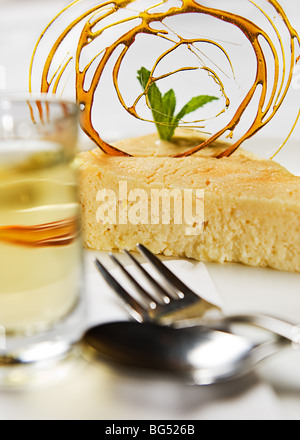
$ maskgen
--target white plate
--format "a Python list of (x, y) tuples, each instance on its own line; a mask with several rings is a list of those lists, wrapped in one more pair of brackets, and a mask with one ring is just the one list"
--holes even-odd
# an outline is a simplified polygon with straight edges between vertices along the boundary
[[(207, 263), (203, 265), (193, 262), (189, 262), (193, 268), (187, 272), (187, 266), (181, 271), (183, 278), (196, 288), (200, 285), (197, 292), (201, 293), (201, 282), (211, 287), (207, 290), (213, 295), (207, 299), (218, 299), (226, 314), (236, 313), (259, 312), (268, 313), (291, 321), (300, 326), (300, 274), (281, 272), (266, 268), (258, 268), (229, 263), (223, 264)], [(299, 418), (298, 409), (300, 405), (300, 381), (298, 370), (300, 363), (300, 351), (290, 347), (289, 349), (265, 362), (258, 371), (262, 379), (252, 389), (255, 395), (253, 400), (258, 406), (248, 406), (249, 389), (243, 390), (243, 383), (239, 384), (241, 391), (241, 400), (235, 400), (235, 390), (232, 395), (234, 404), (232, 408), (226, 404), (220, 409), (219, 396), (218, 391), (212, 399), (211, 409), (218, 418), (226, 415), (230, 418), (239, 405), (242, 414), (247, 413), (246, 417), (261, 418), (256, 412), (257, 408), (261, 413), (261, 417), (271, 417), (265, 412), (268, 404), (274, 417), (285, 418)], [(99, 252), (87, 251), (87, 269), (89, 292), (90, 315), (91, 323), (110, 320), (127, 318), (118, 299), (113, 292), (109, 289), (95, 270), (93, 259), (98, 256), (110, 269), (114, 267), (106, 252)], [(300, 175), (300, 152), (298, 148), (298, 141), (289, 143), (285, 149), (276, 159), (293, 172)], [(274, 146), (274, 140), (263, 139), (262, 146), (267, 150)], [(199, 412), (198, 416), (206, 418), (214, 417), (211, 412), (203, 407), (203, 412)], [(173, 259), (167, 259), (174, 268), (179, 262)], [(277, 400), (270, 387), (276, 391), (282, 400)], [(144, 387), (147, 382), (139, 383), (139, 387)], [(261, 393), (260, 399), (256, 393), (259, 389)], [(261, 386), (266, 387), (263, 392)], [(287, 404), (282, 406), (282, 401)], [(144, 408), (139, 408), (142, 413)]]

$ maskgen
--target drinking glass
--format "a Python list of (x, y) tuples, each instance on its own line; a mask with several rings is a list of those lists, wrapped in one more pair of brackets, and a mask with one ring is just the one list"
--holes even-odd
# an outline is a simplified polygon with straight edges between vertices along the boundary
[(84, 309), (82, 248), (76, 167), (74, 161), (77, 150), (78, 120), (78, 107), (73, 103), (50, 98), (29, 96), (29, 97), (0, 98), (0, 383), (9, 385), (29, 382), (43, 376), (74, 355), (76, 344), (82, 334), (84, 323)]

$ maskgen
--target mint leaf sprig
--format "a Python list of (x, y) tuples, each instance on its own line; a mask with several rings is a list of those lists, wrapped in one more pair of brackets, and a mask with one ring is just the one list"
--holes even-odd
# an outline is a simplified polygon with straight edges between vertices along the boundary
[(176, 98), (174, 90), (171, 89), (163, 95), (154, 81), (149, 87), (149, 81), (152, 73), (143, 66), (137, 73), (137, 77), (145, 92), (148, 86), (147, 94), (152, 113), (160, 139), (170, 141), (174, 135), (176, 129), (184, 116), (195, 111), (211, 101), (218, 100), (217, 97), (206, 95), (202, 95), (194, 97), (175, 115), (176, 105)]

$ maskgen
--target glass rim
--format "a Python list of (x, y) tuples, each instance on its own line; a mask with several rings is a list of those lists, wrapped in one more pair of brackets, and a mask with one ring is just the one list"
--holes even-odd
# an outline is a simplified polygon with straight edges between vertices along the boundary
[[(80, 121), (79, 112), (80, 109), (78, 105), (70, 100), (62, 99), (44, 94), (18, 93), (8, 94), (0, 94), (0, 141), (28, 139), (36, 136), (49, 135), (50, 131), (57, 134), (57, 130), (68, 130), (76, 128), (76, 133)], [(26, 133), (25, 127), (30, 127)]]
[(33, 103), (40, 102), (45, 104), (47, 103), (52, 104), (63, 105), (67, 105), (73, 108), (74, 112), (71, 113), (78, 114), (79, 112), (79, 105), (75, 102), (70, 99), (60, 98), (55, 95), (51, 95), (44, 93), (13, 93), (0, 93), (0, 107), (3, 102), (16, 103)]

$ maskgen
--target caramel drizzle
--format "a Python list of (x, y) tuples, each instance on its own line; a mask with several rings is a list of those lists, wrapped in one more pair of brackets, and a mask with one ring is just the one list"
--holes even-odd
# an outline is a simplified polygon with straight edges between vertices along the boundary
[[(239, 107), (228, 124), (204, 142), (189, 150), (173, 157), (183, 157), (191, 155), (199, 151), (229, 132), (228, 137), (232, 138), (235, 129), (239, 124), (246, 110), (258, 92), (259, 100), (255, 116), (252, 125), (241, 137), (217, 157), (229, 157), (246, 140), (250, 138), (270, 122), (278, 111), (285, 99), (291, 84), (295, 65), (298, 59), (296, 55), (296, 45), (300, 47), (300, 39), (296, 31), (291, 25), (284, 10), (276, 0), (265, 0), (274, 10), (280, 18), (289, 34), (291, 54), (289, 60), (287, 60), (280, 33), (271, 19), (263, 9), (252, 0), (248, 0), (262, 13), (272, 27), (279, 43), (280, 50), (276, 51), (276, 46), (266, 32), (246, 18), (229, 12), (208, 7), (199, 4), (194, 0), (182, 0), (182, 6), (170, 8), (167, 12), (161, 13), (149, 12), (161, 3), (125, 19), (103, 27), (99, 30), (94, 31), (95, 26), (119, 10), (131, 4), (135, 0), (116, 0), (105, 2), (86, 11), (80, 15), (67, 26), (55, 42), (45, 62), (41, 78), (40, 90), (44, 93), (57, 93), (58, 86), (65, 71), (72, 57), (63, 62), (49, 80), (49, 73), (53, 59), (63, 41), (77, 24), (86, 19), (78, 44), (75, 58), (76, 80), (76, 98), (81, 110), (81, 126), (83, 130), (105, 153), (116, 156), (130, 156), (130, 155), (106, 143), (95, 129), (92, 122), (92, 110), (95, 92), (101, 80), (104, 68), (118, 47), (123, 48), (113, 68), (113, 83), (120, 102), (124, 109), (137, 119), (148, 121), (139, 116), (136, 110), (137, 103), (143, 98), (147, 99), (147, 91), (153, 83), (180, 71), (196, 69), (192, 67), (186, 67), (159, 77), (154, 76), (155, 70), (160, 62), (180, 45), (186, 45), (190, 50), (194, 50), (194, 44), (200, 42), (214, 45), (219, 48), (230, 62), (228, 55), (219, 43), (206, 39), (185, 39), (177, 35), (179, 41), (172, 41), (166, 29), (156, 29), (150, 24), (161, 22), (168, 17), (189, 13), (199, 13), (208, 15), (235, 26), (241, 30), (253, 48), (257, 63), (256, 77)], [(161, 55), (153, 66), (150, 79), (145, 91), (137, 97), (132, 106), (128, 107), (125, 103), (119, 88), (118, 78), (122, 63), (128, 51), (139, 33), (158, 36), (174, 43), (173, 47)], [(79, 65), (81, 53), (85, 47), (97, 38), (101, 36), (106, 29), (128, 21), (134, 21), (138, 19), (139, 23), (96, 56), (81, 70)], [(273, 86), (269, 98), (267, 98), (269, 80), (268, 75), (269, 71), (264, 51), (260, 39), (266, 43), (274, 59), (274, 71)], [(30, 68), (30, 90), (32, 90), (32, 75), (33, 67), (39, 45), (46, 32), (61, 15), (71, 7), (75, 6), (81, 0), (76, 0), (59, 13), (46, 28), (37, 43), (32, 58)], [(85, 90), (84, 85), (88, 70), (101, 54), (101, 57), (93, 76), (89, 90)], [(208, 71), (219, 85), (226, 102), (225, 109), (229, 107), (230, 103), (221, 80), (217, 74), (206, 67), (201, 67)], [(300, 116), (300, 110), (297, 119), (296, 123)], [(282, 66), (280, 71), (280, 62)]]
[(65, 246), (71, 244), (78, 236), (78, 221), (76, 217), (50, 223), (32, 226), (21, 226), (17, 225), (11, 226), (4, 226), (0, 227), (0, 242), (4, 242), (9, 244), (18, 245), (29, 247), (44, 247)]

